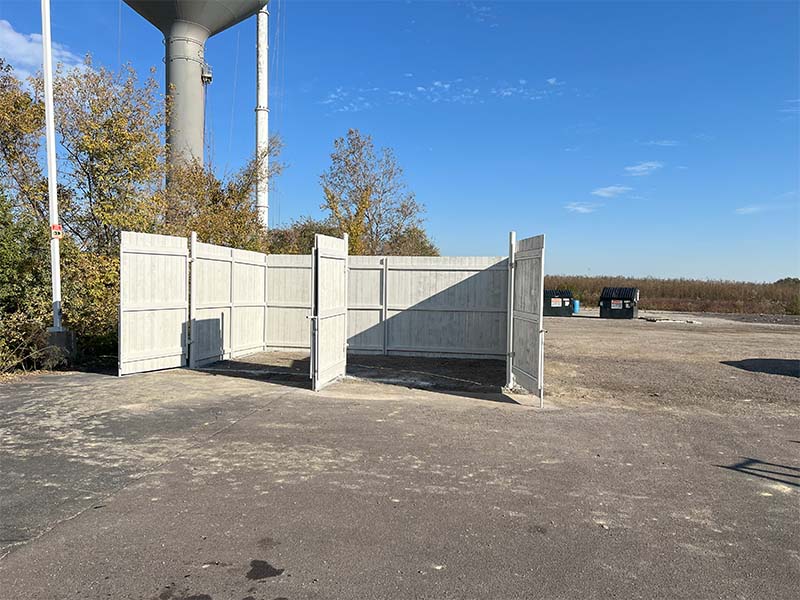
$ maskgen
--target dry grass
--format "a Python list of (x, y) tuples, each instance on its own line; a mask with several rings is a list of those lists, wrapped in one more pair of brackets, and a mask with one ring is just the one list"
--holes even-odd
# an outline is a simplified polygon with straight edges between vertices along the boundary
[(713, 280), (634, 278), (615, 276), (580, 276), (552, 275), (545, 278), (545, 289), (569, 289), (583, 303), (589, 306), (597, 305), (602, 288), (606, 286), (636, 287), (640, 289), (640, 308), (652, 310), (669, 310), (693, 312), (800, 314), (800, 279), (790, 278), (773, 283), (759, 283)]

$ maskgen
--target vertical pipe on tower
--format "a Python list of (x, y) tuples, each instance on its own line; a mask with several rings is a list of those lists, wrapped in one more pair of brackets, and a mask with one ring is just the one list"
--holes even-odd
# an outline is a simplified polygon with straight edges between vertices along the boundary
[(269, 195), (269, 159), (268, 155), (269, 143), (269, 137), (268, 118), (269, 114), (268, 101), (268, 24), (269, 12), (265, 6), (259, 10), (257, 17), (257, 95), (256, 116), (256, 158), (260, 161), (256, 187), (256, 205), (260, 221), (264, 230), (268, 229)]

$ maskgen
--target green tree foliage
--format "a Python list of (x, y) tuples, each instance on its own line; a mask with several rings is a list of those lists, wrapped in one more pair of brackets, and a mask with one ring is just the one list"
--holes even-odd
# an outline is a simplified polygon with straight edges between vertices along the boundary
[(25, 212), (15, 211), (10, 200), (0, 192), (0, 373), (12, 367), (35, 368), (46, 363), (46, 328), (50, 324), (51, 312), (49, 266), (49, 253), (47, 244), (42, 242), (48, 234), (46, 227), (39, 221)]
[(8, 199), (40, 220), (47, 221), (47, 184), (38, 161), (44, 122), (44, 107), (39, 95), (25, 90), (22, 84), (14, 75), (11, 67), (0, 58), (0, 185)]
[(427, 234), (421, 227), (414, 225), (403, 230), (392, 234), (385, 246), (386, 251), (385, 254), (403, 256), (439, 256), (440, 253), (438, 247), (428, 238)]
[(164, 108), (153, 73), (141, 85), (134, 69), (128, 64), (118, 73), (94, 65), (88, 56), (83, 67), (66, 71), (59, 68), (54, 81), (54, 92), (56, 108), (56, 128), (62, 151), (67, 159), (60, 163), (59, 182), (70, 192), (61, 196), (61, 217), (66, 230), (81, 248), (103, 254), (115, 254), (119, 245), (119, 230), (156, 231), (164, 208), (152, 199), (162, 182), (164, 145), (160, 134), (164, 120)]
[(351, 254), (363, 255), (401, 254), (393, 248), (393, 243), (402, 244), (404, 249), (412, 250), (411, 254), (438, 254), (438, 251), (422, 228), (422, 215), (424, 208), (419, 204), (402, 179), (403, 172), (392, 150), (387, 147), (378, 153), (370, 136), (363, 135), (356, 129), (350, 129), (345, 137), (335, 139), (330, 168), (320, 178), (326, 202), (320, 207), (329, 212), (330, 220), (337, 225), (339, 233), (349, 233)]
[(268, 252), (275, 254), (311, 254), (315, 234), (320, 234), (332, 236), (341, 236), (339, 226), (330, 219), (323, 221), (313, 219), (308, 216), (296, 221), (287, 227), (271, 229), (268, 233)]
[(267, 234), (261, 226), (254, 200), (258, 172), (264, 169), (264, 162), (269, 158), (269, 180), (279, 175), (285, 166), (277, 160), (282, 148), (281, 139), (274, 135), (269, 141), (267, 153), (263, 156), (256, 157), (241, 169), (221, 179), (214, 173), (211, 167), (205, 167), (197, 163), (174, 168), (170, 173), (171, 185), (160, 193), (158, 203), (166, 207), (159, 232), (171, 235), (188, 236), (193, 230), (203, 242), (255, 251), (268, 252), (269, 242)]

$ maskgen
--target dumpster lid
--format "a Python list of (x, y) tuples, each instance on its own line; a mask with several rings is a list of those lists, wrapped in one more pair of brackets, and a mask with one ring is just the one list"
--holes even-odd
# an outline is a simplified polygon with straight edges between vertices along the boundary
[(639, 289), (630, 287), (604, 287), (600, 296), (600, 299), (617, 299), (638, 301), (639, 297)]

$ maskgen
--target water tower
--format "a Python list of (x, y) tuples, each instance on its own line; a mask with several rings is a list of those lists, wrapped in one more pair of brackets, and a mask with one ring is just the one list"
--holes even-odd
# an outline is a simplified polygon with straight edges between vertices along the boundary
[(196, 159), (203, 163), (204, 143), (204, 117), (205, 105), (204, 88), (211, 80), (211, 70), (204, 58), (204, 45), (208, 38), (255, 14), (266, 5), (267, 0), (124, 0), (127, 4), (161, 31), (165, 39), (166, 89), (172, 100), (171, 111), (167, 125), (168, 159), (169, 164), (185, 163)]

